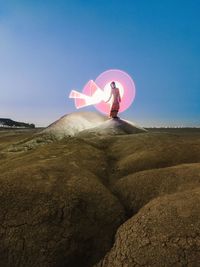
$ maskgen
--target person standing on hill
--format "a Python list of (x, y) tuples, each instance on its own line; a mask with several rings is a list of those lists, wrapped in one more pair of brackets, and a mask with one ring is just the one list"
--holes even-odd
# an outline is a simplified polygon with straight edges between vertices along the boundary
[(112, 106), (111, 107), (110, 114), (110, 118), (118, 118), (118, 116), (117, 116), (120, 106), (121, 98), (119, 90), (116, 86), (115, 82), (113, 80), (110, 85), (111, 85), (111, 91), (109, 99), (105, 102), (109, 102), (112, 96), (113, 96)]

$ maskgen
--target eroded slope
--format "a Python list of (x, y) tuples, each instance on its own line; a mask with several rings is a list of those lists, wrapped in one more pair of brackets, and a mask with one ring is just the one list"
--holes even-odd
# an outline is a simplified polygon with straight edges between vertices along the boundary
[[(13, 136), (13, 142), (20, 142), (21, 149), (12, 152), (8, 149), (12, 143), (11, 139), (0, 134), (1, 143), (0, 148), (0, 231), (1, 235), (0, 250), (0, 266), (46, 266), (59, 267), (63, 266), (78, 267), (91, 266), (100, 261), (98, 266), (112, 267), (125, 266), (194, 266), (199, 260), (199, 219), (200, 149), (200, 134), (143, 133), (130, 135), (104, 136), (95, 137), (90, 135), (77, 138), (66, 138), (60, 141), (53, 140), (49, 143), (38, 144), (23, 150), (23, 144), (32, 138), (33, 131), (29, 135)], [(121, 224), (119, 229), (114, 242), (114, 235)], [(165, 259), (166, 265), (162, 265)]]

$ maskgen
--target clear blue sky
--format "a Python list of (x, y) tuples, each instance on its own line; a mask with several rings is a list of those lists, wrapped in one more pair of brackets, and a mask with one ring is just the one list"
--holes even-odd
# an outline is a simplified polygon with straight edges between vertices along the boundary
[(36, 123), (38, 125), (47, 125), (66, 113), (74, 112), (75, 108), (73, 102), (66, 98), (72, 88), (81, 89), (89, 79), (94, 79), (102, 72), (108, 69), (115, 68), (121, 69), (129, 73), (135, 81), (137, 92), (135, 102), (122, 116), (144, 126), (167, 125), (177, 125), (200, 126), (200, 13), (200, 0), (53, 0), (18, 0), (0, 0), (0, 117), (9, 117), (16, 120)]

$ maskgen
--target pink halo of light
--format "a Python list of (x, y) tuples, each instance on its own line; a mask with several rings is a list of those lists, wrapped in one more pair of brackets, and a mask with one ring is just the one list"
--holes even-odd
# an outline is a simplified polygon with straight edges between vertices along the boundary
[(85, 97), (81, 97), (81, 94), (78, 92), (72, 92), (78, 96), (75, 99), (75, 104), (77, 108), (79, 108), (90, 104), (94, 105), (96, 109), (103, 113), (108, 114), (110, 110), (112, 103), (112, 99), (108, 103), (104, 102), (109, 99), (110, 92), (111, 90), (110, 83), (115, 80), (116, 86), (120, 89), (121, 100), (119, 112), (125, 111), (132, 103), (135, 97), (136, 90), (135, 89), (135, 85), (131, 77), (125, 72), (121, 70), (115, 69), (111, 69), (113, 70), (108, 70), (102, 73), (97, 77), (95, 81), (91, 80), (86, 83), (83, 89), (82, 93)]
[[(121, 96), (121, 100), (119, 112), (120, 113), (124, 111), (129, 108), (130, 104), (131, 105), (135, 98), (136, 91), (134, 82), (130, 76), (125, 72), (121, 70), (116, 69), (112, 69), (106, 71), (102, 73), (96, 78), (95, 82), (103, 91), (106, 86), (109, 83), (113, 81), (118, 82), (123, 88), (123, 95)], [(107, 114), (110, 112), (111, 105), (110, 103), (106, 103), (102, 100), (101, 102), (95, 105), (95, 108), (101, 112)]]

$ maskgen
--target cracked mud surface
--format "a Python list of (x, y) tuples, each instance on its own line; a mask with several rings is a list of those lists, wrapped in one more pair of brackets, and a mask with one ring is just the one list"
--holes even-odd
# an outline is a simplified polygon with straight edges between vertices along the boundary
[[(35, 131), (0, 131), (0, 266), (9, 267), (17, 266), (72, 267), (83, 267), (100, 266), (104, 267), (159, 266), (200, 266), (200, 137), (200, 133), (181, 133), (151, 132), (133, 135), (67, 138), (60, 141), (52, 140), (46, 143), (41, 140), (42, 145), (33, 145), (27, 149), (24, 145), (25, 140), (31, 140)], [(17, 141), (20, 145), (17, 150), (8, 149)]]

